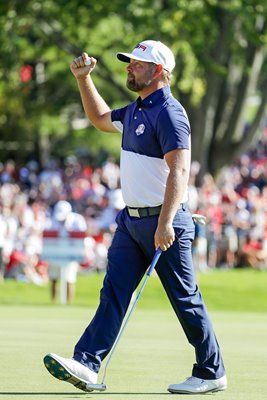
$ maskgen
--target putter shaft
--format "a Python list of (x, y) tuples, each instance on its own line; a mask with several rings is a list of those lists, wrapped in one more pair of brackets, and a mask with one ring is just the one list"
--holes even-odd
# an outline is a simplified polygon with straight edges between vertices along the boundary
[[(113, 354), (122, 335), (125, 329), (133, 311), (143, 291), (149, 277), (152, 273), (155, 267), (162, 252), (160, 248), (158, 248), (154, 256), (146, 274), (145, 278), (139, 291), (131, 307), (124, 323), (118, 335), (112, 348), (106, 363), (105, 366), (102, 381), (100, 385), (89, 385), (93, 387), (93, 386), (97, 386), (106, 387), (104, 383), (106, 376), (107, 369)], [(97, 389), (97, 388), (94, 390), (107, 390), (105, 389)]]

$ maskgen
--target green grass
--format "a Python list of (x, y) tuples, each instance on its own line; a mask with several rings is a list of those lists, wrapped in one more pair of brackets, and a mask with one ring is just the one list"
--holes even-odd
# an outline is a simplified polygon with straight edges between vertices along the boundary
[[(195, 353), (187, 342), (181, 328), (174, 315), (156, 274), (150, 278), (133, 314), (109, 367), (106, 381), (108, 392), (87, 394), (66, 383), (53, 379), (45, 369), (42, 362), (43, 355), (51, 351), (67, 357), (72, 355), (73, 347), (91, 318), (98, 303), (99, 291), (102, 285), (103, 274), (91, 274), (86, 276), (79, 276), (75, 301), (72, 306), (52, 305), (50, 300), (49, 285), (39, 287), (34, 285), (12, 281), (3, 281), (0, 285), (0, 400), (40, 400), (77, 399), (81, 398), (103, 400), (162, 400), (171, 395), (165, 390), (169, 384), (181, 381), (190, 375)], [(241, 270), (215, 270), (197, 277), (202, 293), (211, 315), (215, 329), (223, 354), (229, 381), (229, 390), (213, 395), (220, 400), (266, 400), (267, 352), (267, 271)], [(193, 399), (202, 400), (203, 396), (196, 395)], [(180, 395), (179, 399), (188, 399), (188, 396)]]
[[(215, 270), (205, 274), (201, 274), (197, 277), (200, 287), (202, 293), (209, 310), (236, 311), (267, 312), (267, 271), (261, 271), (249, 269), (237, 269), (235, 270)], [(9, 304), (48, 305), (51, 303), (49, 285), (39, 287), (32, 284), (30, 284), (8, 280), (0, 284), (0, 304)], [(99, 291), (102, 285), (103, 278), (103, 274), (91, 274), (79, 276), (77, 284), (74, 306), (97, 307), (99, 296)], [(169, 309), (169, 303), (164, 292), (157, 276), (155, 275), (150, 278), (139, 302), (138, 307), (142, 309)]]
[[(171, 395), (166, 390), (168, 385), (182, 380), (189, 375), (194, 361), (194, 353), (192, 347), (188, 344), (180, 327), (170, 310), (163, 309), (159, 310), (136, 309), (123, 335), (109, 366), (106, 382), (108, 388), (107, 392), (87, 394), (66, 383), (54, 379), (43, 366), (42, 359), (46, 353), (52, 351), (65, 356), (70, 356), (74, 345), (93, 314), (94, 309), (85, 307), (39, 306), (14, 306), (0, 305), (0, 352), (1, 356), (0, 371), (0, 400), (22, 400), (26, 399), (43, 400), (87, 399), (108, 400), (162, 400)], [(267, 319), (265, 313), (233, 312), (211, 312), (213, 322), (222, 350), (229, 380), (229, 387), (227, 391), (211, 395), (219, 400), (261, 400), (266, 399), (267, 351), (266, 341), (267, 335)], [(203, 396), (197, 395), (193, 399), (203, 400)], [(180, 395), (178, 399), (188, 399), (188, 396)]]

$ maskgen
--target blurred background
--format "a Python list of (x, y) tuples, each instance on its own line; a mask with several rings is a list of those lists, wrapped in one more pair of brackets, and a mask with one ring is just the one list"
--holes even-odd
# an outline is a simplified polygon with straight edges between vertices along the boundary
[[(9, 278), (43, 285), (62, 278), (48, 276), (52, 250), (49, 244), (53, 235), (66, 249), (74, 240), (80, 258), (72, 273), (68, 288), (69, 302), (73, 295), (71, 287), (76, 281), (76, 274), (105, 270), (106, 255), (115, 227), (115, 214), (124, 206), (121, 196), (119, 178), (120, 135), (98, 133), (85, 117), (76, 83), (69, 69), (70, 61), (85, 51), (99, 61), (93, 74), (97, 87), (111, 108), (122, 106), (136, 97), (125, 88), (126, 73), (124, 64), (116, 60), (117, 51), (130, 51), (140, 40), (151, 39), (161, 40), (173, 50), (176, 58), (176, 67), (173, 74), (172, 91), (186, 109), (191, 123), (193, 152), (189, 193), (191, 213), (201, 213), (207, 217), (207, 226), (196, 225), (196, 238), (193, 248), (196, 270), (202, 272), (218, 269), (251, 268), (265, 271), (267, 267), (267, 26), (267, 3), (259, 0), (132, 0), (97, 1), (7, 0), (0, 5), (0, 270), (1, 280)], [(70, 238), (70, 232), (84, 232), (84, 237), (80, 235)], [(63, 225), (67, 235), (68, 242), (60, 232)], [(51, 295), (54, 301), (56, 287)]]

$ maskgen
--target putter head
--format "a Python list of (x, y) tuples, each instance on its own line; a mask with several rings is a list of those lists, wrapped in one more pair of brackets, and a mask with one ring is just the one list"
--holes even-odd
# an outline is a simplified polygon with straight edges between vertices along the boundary
[(206, 217), (204, 215), (198, 214), (193, 214), (192, 217), (195, 223), (201, 224), (202, 225), (206, 225)]
[(87, 389), (99, 391), (104, 391), (108, 388), (107, 387), (105, 383), (100, 383), (102, 384), (87, 384), (86, 387)]

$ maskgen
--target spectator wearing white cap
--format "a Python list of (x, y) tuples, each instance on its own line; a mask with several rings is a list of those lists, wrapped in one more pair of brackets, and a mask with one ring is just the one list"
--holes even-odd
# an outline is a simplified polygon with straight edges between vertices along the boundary
[[(59, 236), (67, 235), (72, 232), (86, 232), (87, 228), (86, 220), (82, 215), (72, 211), (72, 206), (68, 201), (60, 200), (55, 205), (51, 217), (47, 219), (46, 230), (57, 231)], [(73, 301), (75, 289), (75, 285), (77, 280), (77, 274), (79, 267), (79, 263), (74, 260), (67, 262), (63, 269), (64, 275), (64, 279), (67, 285), (67, 302), (70, 303)], [(51, 292), (52, 300), (55, 304), (57, 300), (58, 282), (62, 277), (61, 262), (59, 261), (49, 262), (49, 267), (48, 271), (51, 284)]]

